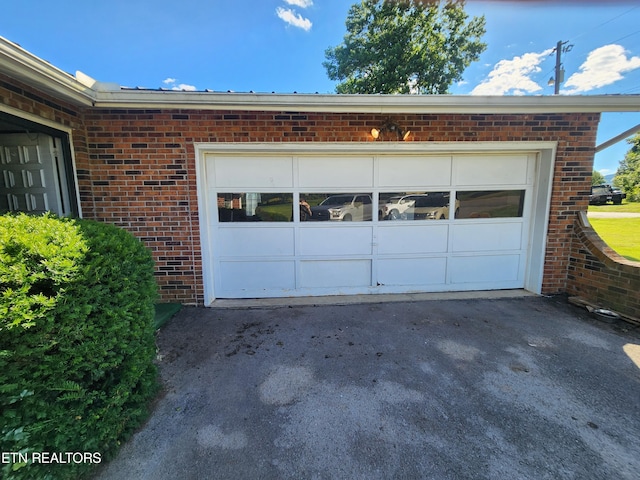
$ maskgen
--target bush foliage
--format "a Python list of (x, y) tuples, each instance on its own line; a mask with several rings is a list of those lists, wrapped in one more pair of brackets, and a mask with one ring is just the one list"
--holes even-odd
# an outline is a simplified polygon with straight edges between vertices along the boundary
[(640, 132), (626, 141), (632, 146), (620, 163), (613, 181), (614, 185), (622, 189), (627, 194), (627, 201), (636, 202), (640, 202)]
[[(98, 452), (102, 461), (113, 455), (119, 445), (146, 416), (146, 406), (157, 390), (157, 372), (154, 364), (155, 348), (153, 323), (156, 292), (153, 261), (149, 251), (132, 234), (111, 225), (83, 220), (61, 219), (48, 215), (37, 217), (22, 214), (0, 216), (0, 451), (26, 454), (31, 459), (34, 452)], [(0, 477), (13, 480), (37, 478), (63, 479), (76, 478), (91, 468), (91, 463), (25, 463), (17, 462), (0, 465)]]

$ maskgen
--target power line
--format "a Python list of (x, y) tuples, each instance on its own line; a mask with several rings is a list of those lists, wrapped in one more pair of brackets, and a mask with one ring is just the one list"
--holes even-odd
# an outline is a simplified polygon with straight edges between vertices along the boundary
[[(625, 94), (637, 91), (640, 91), (640, 84), (636, 84), (636, 86), (631, 87), (625, 90), (620, 92), (621, 94)], [(629, 76), (633, 75), (634, 73), (636, 74), (640, 73), (640, 71), (636, 70), (635, 72), (630, 72), (630, 74)]]
[[(559, 92), (560, 83), (564, 82), (564, 70), (561, 63), (561, 53), (570, 52), (573, 45), (567, 45), (565, 48), (564, 45), (572, 41), (596, 30), (605, 25), (610, 23), (619, 18), (628, 14), (634, 10), (640, 8), (640, 6), (636, 6), (596, 26), (585, 32), (574, 37), (570, 40), (565, 42), (559, 42), (553, 51), (556, 53), (556, 60), (554, 86), (554, 92), (557, 96)], [(638, 30), (607, 43), (615, 43), (640, 33), (640, 30)], [(577, 56), (581, 56), (583, 52), (577, 52)], [(628, 91), (633, 91), (638, 89), (634, 87)]]
[[(636, 6), (592, 28), (574, 37), (569, 41), (573, 42), (577, 38), (590, 34), (601, 27), (612, 22), (617, 19), (624, 16), (637, 9), (640, 8), (640, 6)], [(636, 34), (640, 33), (640, 29), (638, 31), (625, 35), (615, 40), (604, 42), (610, 44), (620, 41)], [(573, 53), (577, 56), (581, 56), (587, 51), (584, 49)], [(593, 49), (588, 52), (590, 53)]]
[[(561, 54), (570, 52), (574, 45), (569, 43), (579, 38), (591, 33), (600, 28), (622, 17), (639, 8), (640, 6), (635, 6), (630, 9), (615, 16), (579, 34), (564, 42), (560, 41), (552, 51), (552, 54), (556, 52), (556, 64), (544, 77), (555, 72), (555, 76), (550, 79), (549, 85), (552, 85), (551, 80), (553, 80), (554, 90), (555, 95), (559, 93), (560, 84), (564, 81), (564, 71), (561, 59)], [(639, 30), (607, 43), (614, 43), (640, 33)], [(511, 88), (516, 89), (523, 80), (520, 80)], [(574, 52), (574, 55), (581, 56), (584, 51)], [(634, 87), (628, 91), (633, 91), (639, 89)]]
[(640, 8), (640, 6), (636, 6), (596, 26), (591, 28), (591, 29), (580, 34), (579, 34), (568, 41), (574, 42), (577, 38), (579, 38), (594, 31), (607, 24), (610, 23), (619, 18), (626, 15), (636, 9)]
[(614, 43), (620, 41), (629, 37), (637, 34), (640, 33), (640, 30), (638, 30), (630, 34), (624, 36), (612, 41), (612, 43)]
[[(604, 42), (604, 44), (614, 44), (632, 36), (640, 33), (640, 29), (636, 31), (631, 33), (610, 41)], [(582, 56), (586, 51), (586, 49), (582, 50), (580, 50), (576, 52), (573, 52), (578, 56)], [(587, 53), (591, 53), (592, 49)]]

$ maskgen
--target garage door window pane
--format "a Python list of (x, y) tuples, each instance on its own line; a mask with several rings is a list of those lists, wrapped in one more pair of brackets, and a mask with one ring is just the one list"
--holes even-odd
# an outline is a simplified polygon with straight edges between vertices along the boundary
[(372, 197), (371, 193), (339, 193), (335, 194), (327, 193), (320, 194), (316, 193), (302, 194), (301, 192), (300, 197), (301, 205), (305, 201), (309, 206), (309, 211), (306, 216), (303, 213), (303, 207), (301, 206), (301, 221), (372, 221)]
[(379, 193), (379, 207), (378, 216), (379, 220), (441, 220), (449, 218), (450, 192), (423, 192)]
[(519, 217), (523, 217), (523, 211), (525, 192), (524, 190), (498, 190), (494, 191), (461, 191), (457, 192), (457, 203), (458, 207), (456, 217), (460, 219), (477, 218), (496, 218)]
[(219, 193), (217, 198), (219, 218), (219, 222), (252, 222), (256, 221), (277, 222), (289, 222), (293, 220), (293, 195), (290, 193)]

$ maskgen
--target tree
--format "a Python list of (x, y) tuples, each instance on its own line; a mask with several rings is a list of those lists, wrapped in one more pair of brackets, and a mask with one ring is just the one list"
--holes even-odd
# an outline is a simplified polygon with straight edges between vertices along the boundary
[(626, 142), (632, 145), (630, 149), (626, 154), (624, 159), (620, 162), (619, 167), (614, 178), (614, 185), (622, 189), (627, 195), (627, 200), (636, 202), (640, 201), (640, 132)]
[(464, 9), (464, 1), (416, 0), (391, 1), (379, 0), (363, 0), (351, 6), (346, 21), (347, 32), (341, 45), (326, 49), (324, 66), (330, 79), (340, 81), (336, 88), (336, 93), (403, 94), (409, 93), (430, 94), (445, 94), (453, 83), (462, 79), (462, 73), (487, 48), (481, 39), (485, 32), (485, 16), (470, 18)]
[(593, 170), (592, 177), (592, 185), (600, 185), (605, 183), (605, 179), (603, 175), (600, 172)]

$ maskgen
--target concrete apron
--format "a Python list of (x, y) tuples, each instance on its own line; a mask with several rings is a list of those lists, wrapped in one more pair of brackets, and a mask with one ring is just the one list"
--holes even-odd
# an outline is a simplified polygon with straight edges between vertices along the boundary
[(517, 298), (527, 296), (537, 296), (533, 293), (522, 289), (515, 289), (511, 290), (474, 291), (452, 292), (416, 293), (396, 294), (384, 294), (329, 296), (299, 297), (266, 298), (252, 299), (217, 299), (211, 304), (210, 308), (273, 308), (295, 306), (345, 305), (386, 303), (395, 302), (410, 302), (434, 300), (479, 299)]
[(391, 479), (556, 479), (597, 478), (636, 479), (640, 470), (640, 358), (640, 333), (629, 326), (602, 324), (563, 298), (528, 297), (441, 300), (254, 308), (185, 308), (158, 333), (159, 361), (165, 392), (148, 422), (94, 478), (99, 479)]

